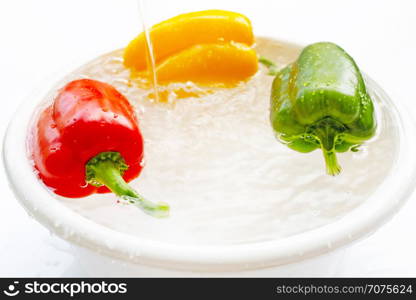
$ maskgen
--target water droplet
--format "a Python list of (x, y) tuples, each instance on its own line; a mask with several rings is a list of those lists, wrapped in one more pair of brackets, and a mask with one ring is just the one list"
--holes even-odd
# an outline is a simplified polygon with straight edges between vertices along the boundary
[(88, 184), (86, 181), (85, 184), (80, 186), (80, 188), (85, 188), (89, 185)]

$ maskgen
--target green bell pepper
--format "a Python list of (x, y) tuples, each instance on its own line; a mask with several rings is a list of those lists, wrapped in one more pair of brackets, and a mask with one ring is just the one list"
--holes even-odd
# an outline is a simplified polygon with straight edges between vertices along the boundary
[(341, 169), (337, 161), (336, 152), (345, 152), (349, 150), (354, 150), (365, 141), (374, 136), (377, 126), (373, 103), (367, 92), (364, 81), (359, 69), (353, 59), (341, 48), (333, 43), (321, 42), (306, 47), (299, 56), (298, 60), (286, 67), (277, 74), (272, 87), (270, 119), (277, 138), (293, 150), (306, 153), (321, 147), (325, 160), (328, 175), (336, 175), (340, 173)]

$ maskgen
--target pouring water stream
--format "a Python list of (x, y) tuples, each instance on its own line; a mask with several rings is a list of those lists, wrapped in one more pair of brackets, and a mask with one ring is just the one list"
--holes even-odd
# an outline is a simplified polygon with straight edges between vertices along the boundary
[(156, 70), (156, 66), (155, 59), (152, 42), (149, 29), (147, 25), (146, 13), (146, 9), (145, 5), (144, 0), (138, 0), (138, 7), (140, 19), (142, 24), (142, 28), (145, 35), (146, 47), (146, 53), (147, 67), (149, 74), (149, 78), (151, 82), (152, 87), (154, 91), (154, 98), (156, 102), (159, 102), (158, 86)]

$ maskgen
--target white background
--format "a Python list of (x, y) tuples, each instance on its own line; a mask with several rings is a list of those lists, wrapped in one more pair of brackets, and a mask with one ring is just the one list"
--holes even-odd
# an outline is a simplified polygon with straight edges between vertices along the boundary
[[(153, 1), (148, 6), (148, 19), (153, 22), (182, 12), (196, 9), (217, 8), (230, 9), (244, 13), (252, 19), (256, 32), (304, 44), (324, 40), (336, 42), (348, 50), (361, 67), (383, 87), (394, 100), (403, 102), (416, 117), (416, 73), (416, 2), (411, 0), (372, 1), (352, 0), (346, 1), (324, 0), (214, 1), (195, 1)], [(102, 53), (125, 46), (141, 29), (136, 2), (132, 0), (39, 0), (35, 1), (13, 0), (0, 0), (0, 136), (3, 137), (8, 122), (21, 101), (48, 78), (55, 82), (62, 66), (78, 65)], [(19, 205), (8, 187), (7, 179), (2, 169), (0, 173), (0, 276), (86, 276), (82, 268), (68, 252), (66, 243), (50, 235), (47, 230), (30, 218)], [(371, 237), (354, 245), (349, 251), (345, 261), (337, 270), (337, 276), (416, 276), (416, 195), (413, 195), (407, 204), (395, 218)]]

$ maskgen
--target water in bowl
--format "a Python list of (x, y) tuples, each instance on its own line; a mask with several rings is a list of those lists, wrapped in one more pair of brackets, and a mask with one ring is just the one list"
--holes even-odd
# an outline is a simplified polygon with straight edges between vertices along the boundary
[[(145, 166), (140, 177), (131, 183), (145, 197), (153, 201), (164, 201), (171, 205), (171, 218), (162, 220), (149, 217), (132, 205), (117, 204), (115, 195), (94, 195), (87, 198), (73, 199), (58, 197), (66, 206), (93, 221), (118, 231), (124, 232), (140, 238), (183, 244), (219, 245), (249, 243), (279, 239), (319, 227), (338, 220), (363, 203), (381, 184), (393, 165), (396, 151), (396, 135), (393, 118), (378, 95), (374, 95), (380, 127), (377, 136), (355, 153), (339, 154), (339, 161), (344, 170), (336, 177), (327, 176), (321, 151), (305, 154), (292, 151), (275, 140), (269, 121), (269, 99), (272, 79), (263, 68), (250, 81), (232, 89), (217, 89), (201, 97), (175, 100), (175, 93), (170, 94), (171, 105), (149, 100), (150, 90), (140, 88), (140, 83), (132, 81), (122, 63), (122, 49), (98, 58), (77, 70), (64, 79), (60, 85), (77, 78), (91, 78), (111, 83), (130, 100), (136, 107), (141, 129), (145, 138)], [(258, 38), (256, 46), (259, 54), (268, 57), (282, 67), (296, 59), (300, 51), (297, 46), (269, 39)], [(188, 83), (183, 85), (172, 85), (169, 89), (180, 87), (190, 92), (201, 93), (201, 88)], [(50, 101), (56, 87), (45, 101)]]

